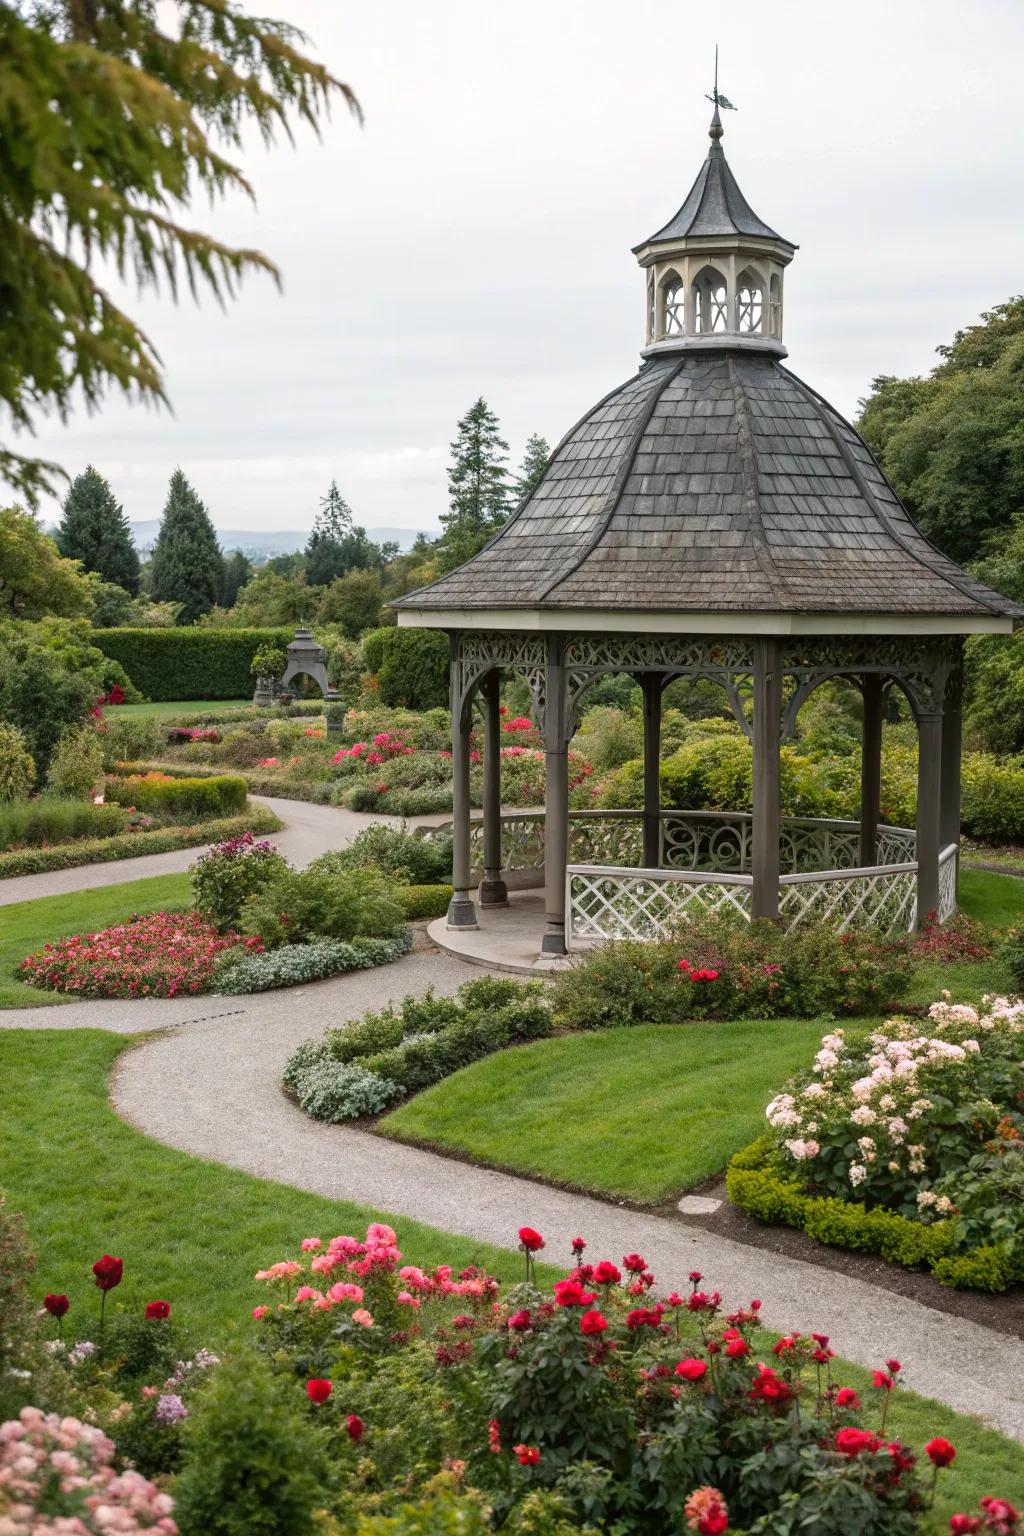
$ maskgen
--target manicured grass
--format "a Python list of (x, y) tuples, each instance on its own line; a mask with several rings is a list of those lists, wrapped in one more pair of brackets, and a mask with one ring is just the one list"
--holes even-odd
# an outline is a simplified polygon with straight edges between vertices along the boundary
[(774, 1088), (810, 1059), (823, 1031), (820, 1020), (741, 1021), (636, 1027), (565, 1036), (498, 1053), (455, 1074), (388, 1115), (380, 1125), (385, 1133), (455, 1149), (483, 1162), (507, 1166), (588, 1189), (651, 1204), (696, 1184), (723, 1167), (730, 1155), (762, 1131), (764, 1107)]
[(191, 900), (190, 876), (184, 872), (0, 906), (0, 1009), (53, 1005), (74, 1000), (29, 986), (14, 977), (15, 966), (26, 956), (51, 941), (75, 932), (97, 930), (141, 912), (189, 907)]
[[(72, 1299), (74, 1332), (84, 1329), (77, 1314), (95, 1315), (97, 1298), (89, 1267), (105, 1251), (125, 1259), (125, 1281), (113, 1299), (133, 1307), (157, 1296), (171, 1301), (179, 1320), (191, 1329), (196, 1343), (224, 1344), (262, 1296), (253, 1278), (256, 1269), (294, 1254), (303, 1236), (355, 1233), (382, 1214), (351, 1203), (334, 1201), (193, 1158), (149, 1140), (116, 1117), (107, 1100), (107, 1076), (120, 1052), (131, 1047), (124, 1038), (93, 1030), (44, 1031), (0, 1031), (0, 1182), (12, 1209), (24, 1212), (39, 1259), (36, 1290), (65, 1292)], [(483, 1263), (506, 1280), (521, 1279), (522, 1257), (517, 1253), (450, 1236), (404, 1218), (399, 1225), (403, 1252), (422, 1265)]]
[[(89, 1266), (104, 1251), (125, 1259), (125, 1279), (112, 1300), (131, 1309), (156, 1296), (169, 1300), (196, 1343), (223, 1349), (245, 1333), (250, 1309), (261, 1293), (251, 1276), (258, 1267), (293, 1253), (301, 1237), (359, 1231), (374, 1216), (393, 1221), (408, 1260), (426, 1265), (482, 1263), (507, 1281), (521, 1278), (521, 1256), (345, 1202), (336, 1202), (195, 1159), (152, 1142), (117, 1119), (107, 1101), (107, 1074), (129, 1042), (97, 1031), (0, 1031), (0, 1184), (14, 1209), (24, 1211), (40, 1261), (33, 1288), (40, 1298), (48, 1290), (64, 1291), (72, 1298), (69, 1333), (87, 1336), (97, 1315), (97, 1297)], [(933, 1435), (945, 1435), (958, 1449), (957, 1459), (940, 1480), (937, 1505), (922, 1527), (922, 1536), (939, 1536), (954, 1509), (974, 1510), (982, 1493), (996, 1493), (1024, 1505), (1024, 1459), (1019, 1446), (976, 1421), (909, 1393), (897, 1395), (889, 1414), (889, 1429), (918, 1451)], [(858, 1387), (870, 1402), (867, 1371), (836, 1361), (836, 1380)], [(771, 1256), (751, 1253), (751, 1294)], [(879, 1359), (902, 1350), (899, 1337), (879, 1338)], [(904, 1370), (912, 1383), (915, 1363), (907, 1358)], [(539, 1276), (546, 1284), (556, 1271), (544, 1270)]]
[(959, 905), (968, 915), (993, 928), (1005, 928), (1020, 920), (1024, 913), (1024, 879), (1018, 876), (997, 874), (982, 870), (962, 868), (960, 874)]
[(138, 717), (150, 717), (160, 719), (173, 719), (180, 715), (208, 710), (223, 710), (235, 708), (252, 708), (252, 697), (240, 700), (215, 700), (161, 701), (109, 706), (107, 712), (110, 718), (115, 719), (120, 715)]

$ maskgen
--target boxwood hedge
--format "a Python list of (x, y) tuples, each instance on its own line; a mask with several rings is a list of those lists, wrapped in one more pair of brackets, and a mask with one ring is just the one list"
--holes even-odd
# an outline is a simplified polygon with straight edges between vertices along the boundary
[(255, 682), (250, 670), (252, 657), (260, 647), (286, 646), (293, 637), (291, 629), (218, 629), (198, 627), (134, 628), (99, 629), (90, 633), (90, 641), (109, 657), (120, 662), (137, 688), (150, 700), (165, 701), (200, 699), (239, 699), (252, 694)]

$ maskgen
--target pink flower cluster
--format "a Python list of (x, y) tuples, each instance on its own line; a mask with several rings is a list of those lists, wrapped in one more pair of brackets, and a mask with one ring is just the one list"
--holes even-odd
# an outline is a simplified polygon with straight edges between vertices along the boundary
[(36, 1407), (23, 1407), (18, 1419), (0, 1424), (0, 1527), (3, 1536), (88, 1536), (116, 1532), (128, 1536), (140, 1531), (155, 1531), (167, 1536), (177, 1536), (172, 1499), (135, 1471), (117, 1474), (112, 1464), (116, 1447), (101, 1431), (74, 1418), (44, 1413)]
[(212, 978), (219, 953), (239, 945), (259, 952), (263, 946), (258, 938), (244, 939), (235, 932), (221, 933), (197, 913), (156, 913), (147, 914), (98, 932), (70, 935), (25, 958), (17, 967), (17, 976), (33, 986), (83, 997), (113, 998), (166, 997), (203, 992)]
[(417, 749), (399, 733), (380, 732), (372, 738), (372, 745), (361, 741), (355, 743), (349, 748), (341, 748), (333, 755), (332, 762), (337, 764), (347, 759), (361, 759), (370, 765), (377, 766), (396, 757), (413, 755)]

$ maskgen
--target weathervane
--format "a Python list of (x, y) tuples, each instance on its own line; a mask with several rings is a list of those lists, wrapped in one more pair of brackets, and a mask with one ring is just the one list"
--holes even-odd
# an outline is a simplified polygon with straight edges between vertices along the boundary
[(711, 100), (716, 107), (723, 108), (727, 110), (738, 110), (724, 94), (719, 92), (718, 85), (718, 44), (715, 48), (715, 59), (714, 88), (712, 93), (706, 93), (706, 99)]

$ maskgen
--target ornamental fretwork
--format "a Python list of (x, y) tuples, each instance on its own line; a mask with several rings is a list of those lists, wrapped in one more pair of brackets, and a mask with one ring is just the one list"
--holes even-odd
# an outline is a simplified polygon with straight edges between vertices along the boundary
[(543, 637), (509, 632), (466, 631), (459, 634), (456, 665), (457, 697), (460, 708), (464, 710), (480, 680), (494, 668), (518, 672), (525, 680), (529, 688), (538, 726), (543, 730), (546, 675), (546, 647)]

